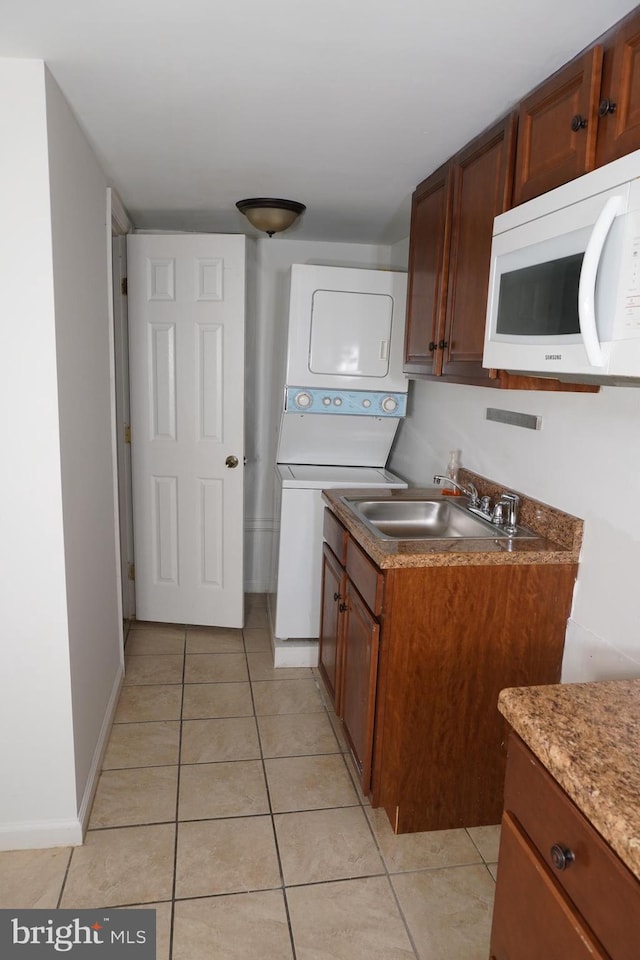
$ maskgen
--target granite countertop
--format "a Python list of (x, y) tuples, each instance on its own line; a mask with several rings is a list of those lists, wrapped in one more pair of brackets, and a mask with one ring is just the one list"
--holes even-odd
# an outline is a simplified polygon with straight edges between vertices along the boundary
[(640, 755), (638, 748), (640, 737), (640, 679), (504, 689), (500, 694), (498, 704), (501, 713), (630, 870), (640, 879)]
[[(349, 507), (344, 498), (411, 499), (418, 497), (429, 499), (442, 498), (442, 487), (434, 488), (384, 489), (332, 489), (323, 491), (323, 498), (360, 546), (381, 569), (437, 566), (515, 564), (540, 564), (577, 563), (579, 559), (583, 521), (514, 490), (520, 496), (519, 523), (540, 534), (540, 539), (517, 539), (499, 538), (487, 540), (481, 539), (390, 541), (377, 538)], [(506, 488), (467, 470), (461, 470), (459, 476), (462, 483), (473, 482), (481, 495), (489, 495), (494, 501)]]

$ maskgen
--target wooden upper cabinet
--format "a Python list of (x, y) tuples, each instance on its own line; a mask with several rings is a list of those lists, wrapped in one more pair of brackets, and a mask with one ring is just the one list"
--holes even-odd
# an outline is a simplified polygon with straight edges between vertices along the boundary
[(603, 46), (596, 45), (572, 61), (541, 85), (522, 101), (519, 108), (518, 137), (513, 203), (517, 205), (569, 181), (593, 169), (595, 164), (596, 146), (603, 54)]
[(512, 113), (470, 143), (451, 160), (452, 205), (450, 253), (444, 338), (438, 342), (442, 376), (462, 379), (466, 382), (487, 382), (491, 373), (482, 367), (490, 259), (494, 218), (510, 206), (515, 145), (516, 117)]
[(596, 165), (600, 166), (640, 148), (640, 9), (636, 9), (603, 37), (604, 53), (602, 80), (598, 112), (599, 116), (596, 155)]
[(436, 346), (444, 327), (444, 313), (446, 297), (449, 245), (451, 190), (449, 173), (450, 165), (446, 164), (421, 183), (414, 192), (412, 202), (408, 280), (407, 315), (405, 337), (404, 371), (410, 375), (424, 376), (438, 373), (441, 360)]

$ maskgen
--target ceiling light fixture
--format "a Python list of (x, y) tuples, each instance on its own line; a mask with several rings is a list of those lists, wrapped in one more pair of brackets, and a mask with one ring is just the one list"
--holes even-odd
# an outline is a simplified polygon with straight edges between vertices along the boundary
[(306, 209), (305, 205), (296, 201), (271, 198), (252, 198), (239, 201), (235, 204), (239, 211), (246, 216), (250, 223), (257, 229), (266, 232), (271, 238), (274, 233), (283, 231), (289, 228)]

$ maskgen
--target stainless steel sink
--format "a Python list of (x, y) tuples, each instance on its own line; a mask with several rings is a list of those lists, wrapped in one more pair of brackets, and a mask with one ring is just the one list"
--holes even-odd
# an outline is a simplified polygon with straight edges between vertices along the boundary
[[(366, 499), (345, 497), (344, 499), (358, 517), (378, 538), (386, 540), (457, 539), (486, 539), (509, 538), (509, 534), (489, 521), (470, 513), (464, 504), (460, 504), (448, 498), (437, 499)], [(525, 528), (519, 526), (515, 538), (536, 538), (536, 534)]]

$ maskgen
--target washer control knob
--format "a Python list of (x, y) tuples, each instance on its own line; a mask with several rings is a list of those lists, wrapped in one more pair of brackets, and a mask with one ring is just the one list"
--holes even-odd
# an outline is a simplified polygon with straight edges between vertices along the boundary
[(365, 398), (362, 404), (364, 408), (370, 408), (371, 406), (371, 401), (369, 398)]
[(295, 395), (294, 401), (297, 407), (305, 409), (311, 406), (312, 402), (312, 398), (310, 394), (306, 392), (301, 392)]
[(393, 413), (398, 407), (398, 402), (395, 397), (390, 396), (386, 396), (382, 401), (381, 405), (384, 412), (389, 413)]
[(327, 396), (325, 396), (322, 401), (323, 405), (328, 406), (331, 404), (331, 398)]
[(338, 397), (335, 397), (333, 402), (335, 406), (342, 406), (343, 401), (341, 397), (337, 396)]

